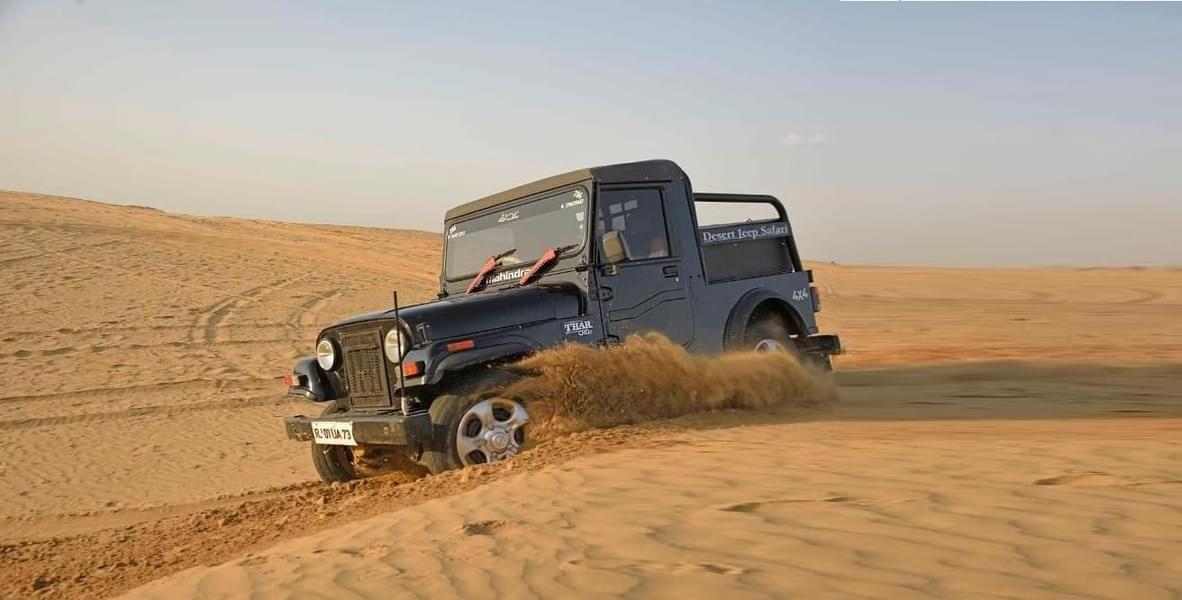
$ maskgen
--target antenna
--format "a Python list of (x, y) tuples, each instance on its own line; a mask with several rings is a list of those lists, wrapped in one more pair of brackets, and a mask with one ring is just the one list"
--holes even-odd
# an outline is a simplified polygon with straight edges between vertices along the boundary
[(408, 404), (406, 394), (402, 362), (404, 348), (401, 346), (409, 341), (409, 339), (402, 339), (401, 320), (399, 314), (399, 308), (398, 293), (395, 289), (392, 293), (394, 306), (394, 314), (396, 322), (395, 326), (397, 329), (400, 340), (399, 355), (397, 363), (399, 386), (399, 391), (401, 398), (401, 407), (405, 416), (408, 412)]

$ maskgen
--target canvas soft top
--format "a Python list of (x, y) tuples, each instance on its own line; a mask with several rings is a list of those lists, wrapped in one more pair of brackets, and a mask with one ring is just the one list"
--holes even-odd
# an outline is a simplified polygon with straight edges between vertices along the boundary
[(573, 184), (594, 179), (597, 183), (664, 181), (684, 179), (686, 175), (677, 164), (669, 160), (658, 159), (580, 169), (542, 179), (519, 186), (454, 207), (446, 212), (445, 220), (449, 221), (515, 200)]

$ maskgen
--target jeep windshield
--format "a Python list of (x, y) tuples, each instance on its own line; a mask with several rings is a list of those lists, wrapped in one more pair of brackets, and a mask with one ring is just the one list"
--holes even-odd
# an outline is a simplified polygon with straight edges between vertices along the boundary
[(588, 193), (583, 187), (577, 187), (521, 204), (511, 204), (485, 215), (454, 221), (446, 230), (445, 278), (449, 280), (470, 278), (479, 272), (488, 257), (513, 249), (510, 253), (502, 257), (499, 263), (501, 267), (519, 265), (527, 268), (548, 249), (568, 246), (581, 247), (586, 237), (586, 214)]

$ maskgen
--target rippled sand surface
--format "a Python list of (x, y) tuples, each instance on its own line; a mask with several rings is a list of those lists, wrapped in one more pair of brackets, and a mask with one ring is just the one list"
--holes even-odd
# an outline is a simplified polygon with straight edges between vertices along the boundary
[(395, 287), (410, 301), (432, 297), (440, 257), (438, 235), (418, 232), (195, 217), (27, 194), (0, 193), (0, 418), (0, 595), (91, 599), (121, 594), (166, 598), (360, 594), (384, 598), (397, 591), (433, 596), (507, 597), (633, 594), (637, 596), (1022, 597), (1166, 598), (1182, 594), (1182, 467), (1182, 271), (1171, 269), (946, 269), (813, 265), (824, 298), (823, 328), (840, 333), (850, 353), (838, 360), (839, 401), (806, 409), (711, 413), (555, 439), (507, 464), (413, 481), (389, 477), (329, 489), (317, 484), (304, 447), (284, 441), (280, 417), (310, 408), (284, 399), (277, 379), (310, 345), (317, 328), (342, 316), (386, 306)]

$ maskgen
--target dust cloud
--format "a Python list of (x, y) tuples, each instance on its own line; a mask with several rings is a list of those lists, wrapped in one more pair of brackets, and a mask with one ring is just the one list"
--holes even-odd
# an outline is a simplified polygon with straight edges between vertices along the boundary
[(586, 429), (608, 427), (723, 408), (757, 408), (817, 406), (836, 401), (837, 391), (830, 377), (802, 364), (791, 353), (732, 353), (710, 356), (693, 355), (657, 333), (630, 337), (623, 344), (605, 347), (570, 344), (535, 354), (517, 363), (515, 369), (526, 376), (501, 390), (500, 394), (523, 401), (533, 417), (531, 439), (539, 440)]

